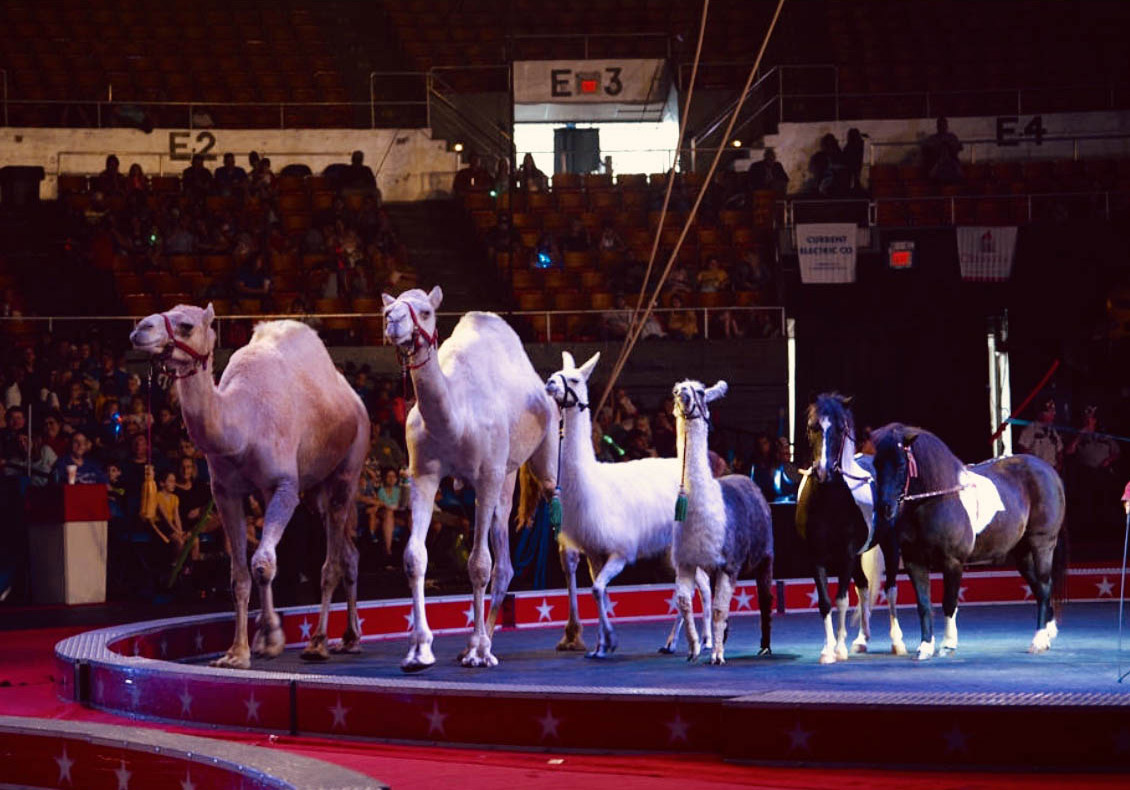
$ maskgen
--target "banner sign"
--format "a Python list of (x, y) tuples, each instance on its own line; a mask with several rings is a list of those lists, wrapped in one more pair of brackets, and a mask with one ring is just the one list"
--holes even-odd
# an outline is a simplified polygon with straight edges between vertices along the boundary
[(854, 223), (815, 223), (811, 224), (796, 224), (796, 243), (802, 284), (853, 283), (856, 279), (857, 228)]
[(1017, 226), (997, 227), (970, 227), (956, 228), (958, 254), (962, 279), (967, 281), (998, 282), (1009, 280), (1012, 268), (1016, 244)]
[(513, 65), (514, 99), (516, 104), (603, 103), (635, 104), (663, 103), (667, 97), (665, 61), (650, 59), (618, 59), (614, 60), (538, 61), (515, 61)]

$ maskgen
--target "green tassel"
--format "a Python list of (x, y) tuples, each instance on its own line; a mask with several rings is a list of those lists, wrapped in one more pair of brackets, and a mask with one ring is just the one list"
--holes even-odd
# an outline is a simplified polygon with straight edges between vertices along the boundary
[(683, 522), (686, 520), (688, 501), (686, 493), (684, 488), (680, 487), (679, 493), (677, 497), (675, 508), (675, 522)]
[(549, 504), (549, 523), (554, 529), (556, 535), (560, 530), (563, 518), (562, 504), (560, 497), (560, 489), (557, 488)]

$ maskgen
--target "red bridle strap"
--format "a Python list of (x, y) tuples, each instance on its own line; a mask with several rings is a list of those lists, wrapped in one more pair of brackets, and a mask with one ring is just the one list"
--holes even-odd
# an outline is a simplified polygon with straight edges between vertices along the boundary
[(402, 365), (405, 370), (413, 370), (418, 369), (428, 362), (429, 357), (417, 363), (411, 361), (422, 349), (438, 347), (438, 327), (434, 332), (429, 334), (420, 323), (410, 302), (405, 302), (413, 327), (412, 351), (402, 352), (398, 346), (397, 351), (402, 361)]
[(903, 500), (908, 496), (911, 478), (918, 478), (918, 468), (912, 448), (908, 445), (904, 445), (903, 449), (907, 457), (907, 466), (908, 470), (903, 493)]
[(188, 355), (193, 360), (193, 367), (189, 372), (181, 374), (171, 373), (174, 378), (187, 378), (205, 367), (210, 357), (210, 352), (202, 354), (175, 337), (174, 331), (168, 315), (163, 313), (162, 315), (168, 339), (167, 350), (171, 355), (172, 349), (180, 350)]

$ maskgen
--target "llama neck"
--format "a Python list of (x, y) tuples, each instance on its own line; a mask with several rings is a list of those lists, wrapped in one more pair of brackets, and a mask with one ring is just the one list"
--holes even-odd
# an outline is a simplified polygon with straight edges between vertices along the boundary
[(717, 486), (709, 462), (707, 425), (704, 419), (687, 420), (681, 415), (676, 419), (677, 439), (677, 449), (680, 460), (685, 466), (684, 485), (689, 493), (697, 489), (701, 492), (715, 490)]
[(416, 395), (416, 406), (430, 434), (453, 437), (459, 434), (459, 418), (454, 412), (453, 401), (448, 380), (439, 365), (436, 348), (428, 351), (430, 357), (423, 365), (410, 371)]
[(212, 360), (210, 356), (203, 368), (193, 375), (178, 379), (176, 383), (185, 425), (193, 444), (206, 455), (233, 455), (243, 445), (239, 440), (239, 431), (233, 423), (225, 418), (225, 400), (214, 383)]
[(574, 478), (576, 472), (589, 466), (595, 466), (596, 459), (592, 441), (592, 424), (590, 411), (573, 407), (564, 409), (565, 436), (562, 448), (562, 468), (558, 473), (564, 485)]

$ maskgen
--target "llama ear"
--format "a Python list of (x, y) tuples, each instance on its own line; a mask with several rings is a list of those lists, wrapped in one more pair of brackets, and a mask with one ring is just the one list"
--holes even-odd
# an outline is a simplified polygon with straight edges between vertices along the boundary
[(849, 407), (852, 403), (855, 396), (847, 395), (848, 396), (837, 394), (836, 397), (840, 404), (845, 407)]
[(574, 358), (570, 352), (566, 351), (562, 351), (562, 370), (571, 370), (576, 368), (576, 364)]
[(428, 297), (429, 301), (432, 306), (433, 310), (438, 310), (443, 298), (443, 293), (441, 287), (437, 285), (429, 292)]
[(596, 352), (593, 356), (582, 365), (579, 370), (586, 382), (590, 377), (600, 357), (600, 352)]
[(719, 380), (715, 385), (705, 390), (705, 401), (708, 403), (723, 397), (728, 393), (728, 386), (727, 382), (723, 380)]
[(383, 307), (386, 309), (396, 302), (396, 299), (390, 295), (386, 293), (382, 293), (382, 297)]
[(206, 326), (211, 324), (215, 316), (213, 304), (209, 302), (204, 310), (203, 321), (204, 325)]

